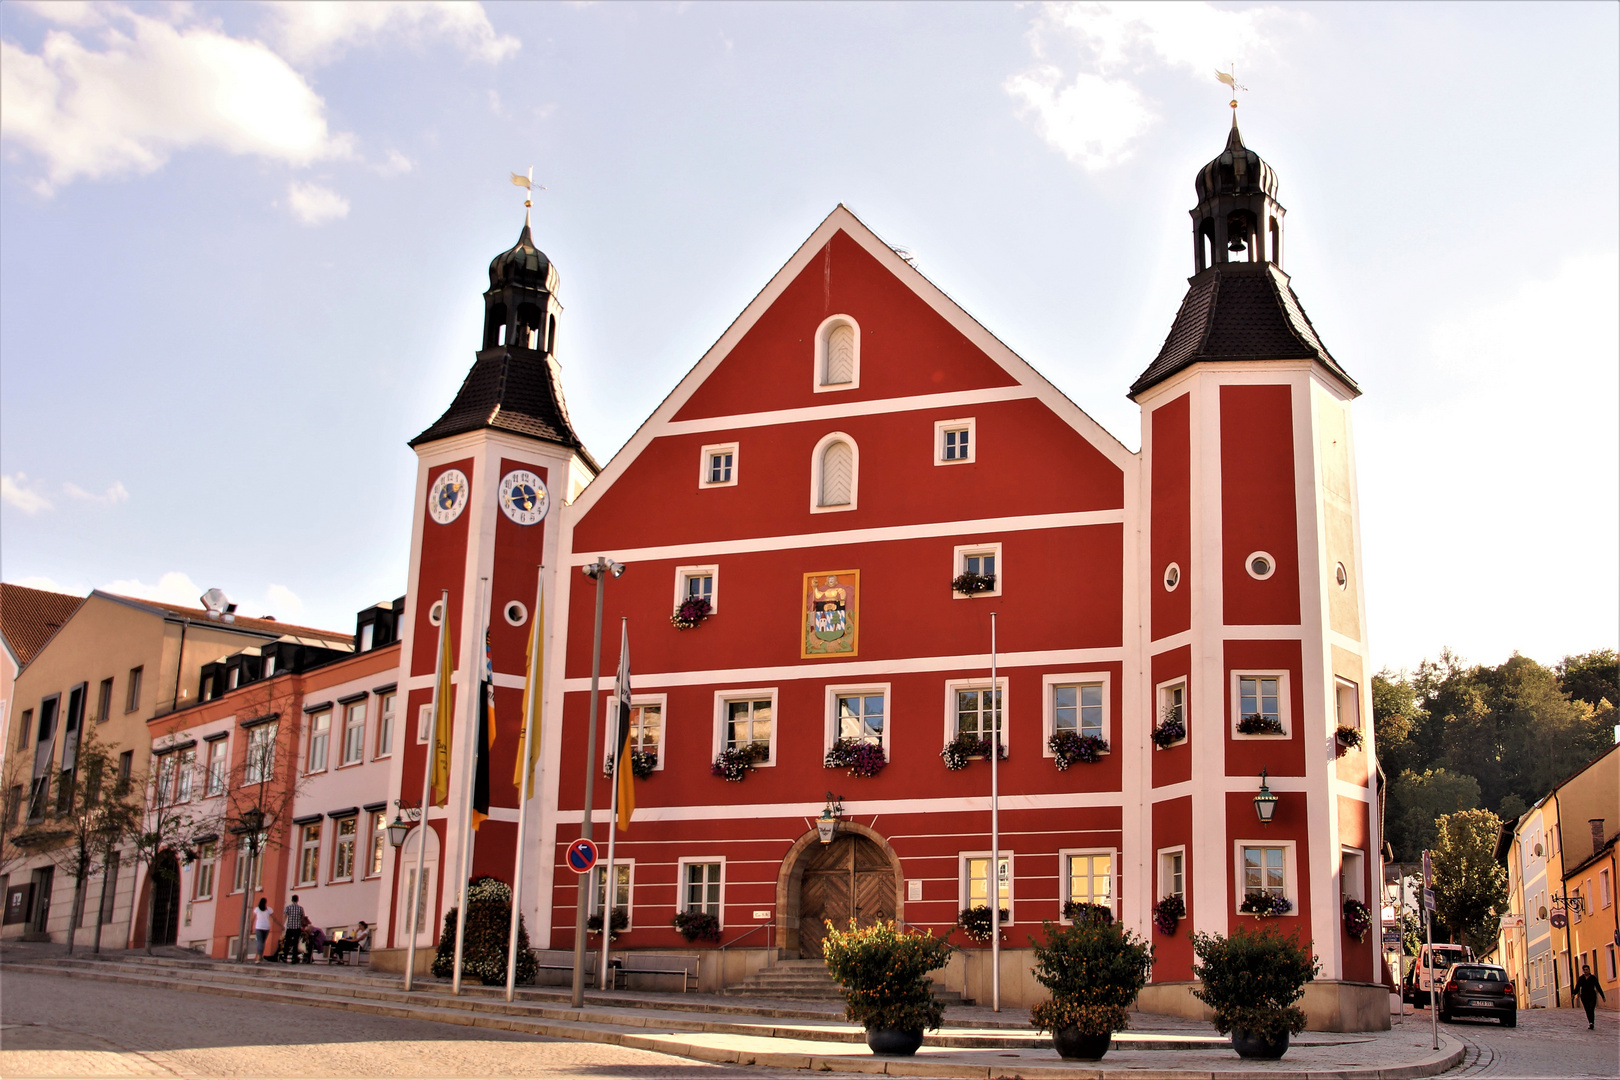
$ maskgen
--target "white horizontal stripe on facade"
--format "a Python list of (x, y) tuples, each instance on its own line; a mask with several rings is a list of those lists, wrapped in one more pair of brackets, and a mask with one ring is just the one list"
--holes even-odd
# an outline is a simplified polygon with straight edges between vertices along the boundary
[(1299, 624), (1285, 625), (1222, 625), (1221, 636), (1226, 640), (1302, 640), (1304, 635), (1304, 628)]
[[(812, 822), (824, 810), (825, 802), (776, 804), (647, 807), (636, 807), (633, 821), (734, 821), (740, 809), (746, 809), (751, 820), (782, 819), (804, 819)], [(913, 813), (989, 812), (990, 798), (981, 796), (846, 803), (845, 816), (849, 819), (867, 815), (889, 815)], [(1024, 795), (1002, 795), (999, 800), (1001, 810), (1031, 810), (1122, 806), (1122, 794), (1118, 791)], [(553, 819), (559, 823), (580, 823), (583, 816), (580, 810), (558, 810)]]
[(985, 403), (1038, 398), (1039, 394), (1026, 386), (1013, 385), (949, 393), (851, 401), (834, 404), (668, 422), (655, 433), (655, 437), (672, 436), (744, 428), (832, 420), (850, 416), (873, 415), (933, 409), (953, 409)]
[[(682, 686), (714, 685), (717, 689), (746, 686), (767, 686), (779, 682), (823, 678), (858, 679), (877, 675), (939, 671), (950, 672), (989, 670), (990, 658), (987, 652), (955, 656), (898, 658), (890, 660), (811, 665), (805, 664), (746, 669), (709, 669), (686, 672), (638, 674), (633, 677), (636, 690)], [(1123, 662), (1125, 649), (1120, 648), (1085, 650), (1050, 650), (999, 654), (998, 663), (1002, 669), (1070, 664)], [(565, 680), (564, 692), (589, 692), (590, 680), (587, 676)], [(613, 687), (605, 679), (599, 690), (609, 693)]]
[[(611, 556), (617, 561), (625, 563), (644, 561), (832, 546), (959, 535), (984, 536), (991, 533), (1077, 527), (1123, 523), (1125, 514), (1124, 508), (1105, 510), (923, 523), (872, 528), (700, 542), (614, 551)], [(594, 562), (602, 552), (593, 549), (579, 549), (569, 557), (570, 565), (583, 566)]]

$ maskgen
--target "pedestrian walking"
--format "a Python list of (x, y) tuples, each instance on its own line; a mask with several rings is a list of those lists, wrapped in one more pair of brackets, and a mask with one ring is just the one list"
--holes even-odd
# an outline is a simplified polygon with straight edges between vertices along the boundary
[(298, 947), (307, 921), (305, 912), (299, 903), (298, 894), (293, 894), (290, 902), (284, 909), (284, 932), (281, 951), (287, 962), (298, 963)]
[(266, 898), (261, 897), (254, 911), (254, 930), (256, 939), (257, 953), (255, 963), (263, 963), (266, 943), (272, 928), (273, 909), (269, 908)]
[(1598, 998), (1601, 994), (1606, 1002), (1606, 997), (1597, 979), (1590, 970), (1589, 964), (1583, 962), (1582, 971), (1573, 988), (1573, 992), (1579, 999), (1586, 1012), (1589, 1023), (1589, 1030), (1595, 1030), (1595, 1011)]

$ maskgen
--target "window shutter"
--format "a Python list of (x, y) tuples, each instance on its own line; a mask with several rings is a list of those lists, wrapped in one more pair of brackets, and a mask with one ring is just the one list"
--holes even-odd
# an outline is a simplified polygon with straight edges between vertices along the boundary
[(827, 353), (824, 385), (846, 384), (852, 382), (855, 362), (855, 335), (853, 327), (846, 323), (837, 323), (829, 331), (827, 341)]
[(840, 506), (849, 504), (853, 475), (853, 454), (849, 445), (841, 441), (835, 441), (826, 447), (823, 453), (821, 472), (820, 506)]

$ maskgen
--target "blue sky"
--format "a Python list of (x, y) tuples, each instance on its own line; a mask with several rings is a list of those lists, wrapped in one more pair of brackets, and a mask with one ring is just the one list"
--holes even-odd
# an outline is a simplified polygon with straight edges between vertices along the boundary
[(843, 201), (955, 299), (1133, 449), (1140, 422), (1124, 390), (1155, 355), (1187, 286), (1193, 172), (1222, 148), (1229, 112), (1212, 70), (1236, 62), (1245, 139), (1278, 170), (1287, 218), (1286, 268), (1325, 343), (1366, 391), (1355, 407), (1365, 567), (1375, 662), (1409, 666), (1447, 644), (1471, 660), (1497, 663), (1515, 648), (1544, 661), (1616, 642), (1620, 585), (1620, 312), (1620, 8), (1613, 4), (1359, 5), (135, 4), (12, 3), (0, 5), (0, 567), (5, 580), (75, 591), (105, 586), (188, 602), (219, 585), (251, 613), (346, 629), (356, 609), (404, 591), (414, 458), (404, 443), (439, 415), (471, 363), (488, 260), (516, 238), (522, 201), (506, 174), (536, 168), (536, 238), (561, 270), (559, 350), (575, 425), (600, 459), (609, 457), (833, 206)]

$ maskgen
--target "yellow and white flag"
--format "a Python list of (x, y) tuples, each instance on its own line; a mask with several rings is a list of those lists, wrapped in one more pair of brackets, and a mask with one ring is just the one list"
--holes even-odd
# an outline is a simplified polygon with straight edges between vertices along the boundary
[(431, 806), (447, 806), (450, 771), (450, 749), (453, 703), (453, 680), (454, 660), (449, 624), (449, 611), (446, 603), (440, 627), (440, 645), (435, 693), (434, 739), (435, 743), (431, 779), (432, 784)]
[(542, 586), (538, 597), (536, 617), (531, 620), (531, 633), (527, 652), (528, 666), (525, 685), (524, 712), (519, 728), (518, 745), (513, 780), (521, 798), (524, 788), (524, 768), (527, 761), (528, 775), (528, 790), (532, 795), (534, 788), (534, 772), (539, 759), (539, 749), (541, 745), (541, 706), (543, 699), (543, 643), (544, 603)]

